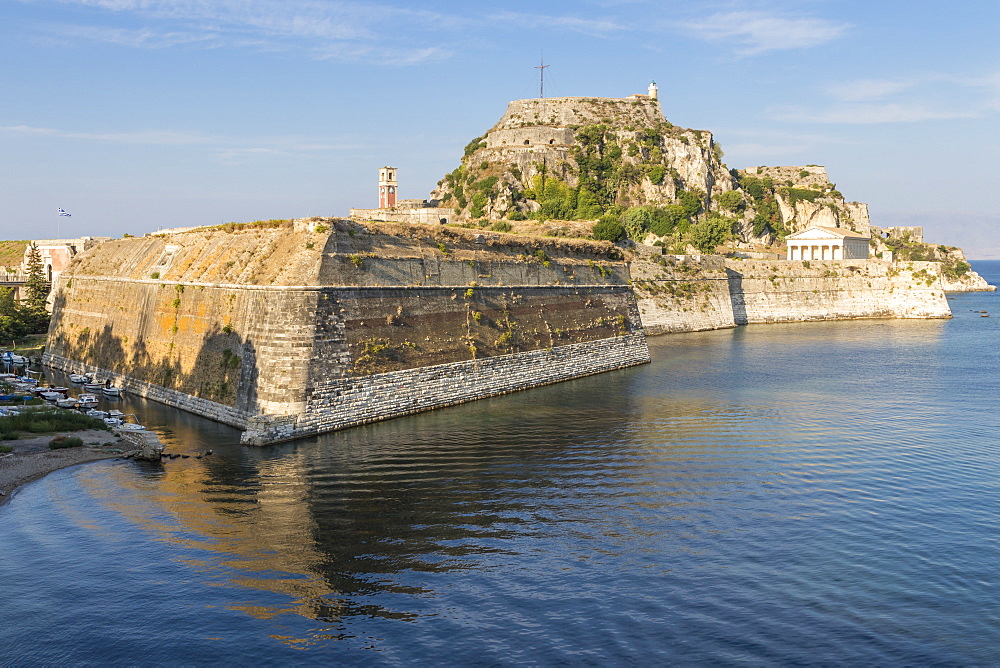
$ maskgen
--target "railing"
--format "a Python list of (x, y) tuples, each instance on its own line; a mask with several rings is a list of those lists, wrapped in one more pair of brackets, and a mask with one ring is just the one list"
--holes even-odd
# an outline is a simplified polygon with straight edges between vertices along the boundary
[(28, 281), (29, 275), (25, 273), (18, 272), (14, 273), (7, 273), (0, 271), (0, 284), (23, 284)]

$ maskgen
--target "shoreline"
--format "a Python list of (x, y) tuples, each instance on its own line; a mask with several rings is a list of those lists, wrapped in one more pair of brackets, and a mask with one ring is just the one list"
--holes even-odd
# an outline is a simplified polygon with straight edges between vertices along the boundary
[[(6, 504), (24, 485), (42, 478), (48, 474), (61, 469), (89, 462), (120, 457), (122, 453), (129, 448), (125, 441), (104, 431), (96, 430), (79, 431), (62, 434), (52, 434), (3, 442), (14, 446), (14, 452), (0, 456), (0, 507)], [(81, 447), (52, 450), (48, 448), (48, 443), (57, 435), (78, 436), (87, 443), (99, 442), (103, 445), (85, 445)]]

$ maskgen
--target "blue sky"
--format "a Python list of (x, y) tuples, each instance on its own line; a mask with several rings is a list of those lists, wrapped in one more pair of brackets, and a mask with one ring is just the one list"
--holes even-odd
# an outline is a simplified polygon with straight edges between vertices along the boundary
[(966, 0), (947, 6), (937, 2), (783, 0), (682, 2), (631, 0), (464, 2), (339, 2), (324, 0), (0, 0), (0, 238), (54, 238), (59, 206), (74, 214), (61, 220), (62, 236), (139, 234), (169, 227), (315, 215), (345, 215), (350, 207), (376, 206), (377, 169), (385, 164), (399, 168), (401, 197), (425, 197), (440, 178), (458, 164), (464, 145), (499, 120), (509, 100), (538, 95), (538, 60), (544, 51), (547, 96), (626, 96), (657, 80), (666, 117), (674, 124), (713, 131), (729, 166), (823, 164), (846, 198), (868, 202), (875, 225), (925, 225), (927, 240), (963, 246), (972, 258), (1000, 258), (1000, 215), (997, 193), (1000, 104), (1000, 1)]

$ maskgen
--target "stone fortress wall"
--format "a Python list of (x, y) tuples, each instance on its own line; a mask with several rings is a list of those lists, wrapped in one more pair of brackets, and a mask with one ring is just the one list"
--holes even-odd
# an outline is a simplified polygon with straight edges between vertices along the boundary
[(720, 329), (747, 324), (877, 318), (951, 318), (951, 313), (945, 295), (939, 262), (892, 263), (876, 260), (831, 261), (731, 260), (715, 256), (647, 256), (631, 262), (633, 284), (645, 332), (652, 334)]
[(264, 444), (645, 362), (649, 359), (627, 267), (610, 244), (476, 234), (463, 230), (314, 219), (279, 229), (211, 229), (108, 242), (81, 257), (59, 281), (45, 362), (53, 367), (111, 378), (129, 391), (242, 428), (246, 442)]

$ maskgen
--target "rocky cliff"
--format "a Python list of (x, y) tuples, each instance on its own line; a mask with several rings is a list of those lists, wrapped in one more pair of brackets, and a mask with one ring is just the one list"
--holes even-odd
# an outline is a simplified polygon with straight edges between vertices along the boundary
[(609, 211), (642, 205), (672, 203), (686, 192), (707, 209), (711, 196), (732, 190), (733, 180), (709, 131), (679, 128), (665, 120), (657, 100), (604, 98), (547, 98), (512, 101), (500, 121), (484, 134), (467, 145), (461, 165), (442, 180), (430, 196), (469, 219), (516, 219), (526, 215), (568, 219), (595, 219)]

